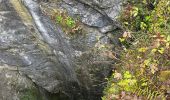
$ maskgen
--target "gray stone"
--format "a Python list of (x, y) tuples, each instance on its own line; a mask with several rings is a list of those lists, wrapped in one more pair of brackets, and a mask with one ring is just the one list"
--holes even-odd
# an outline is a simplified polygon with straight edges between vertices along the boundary
[[(32, 100), (41, 100), (37, 97), (42, 97), (42, 100), (55, 100), (62, 94), (64, 95), (64, 99), (61, 96), (60, 100), (79, 100), (98, 100), (102, 94), (102, 91), (105, 85), (105, 79), (110, 73), (113, 63), (112, 59), (109, 59), (107, 56), (103, 55), (104, 51), (112, 50), (110, 42), (110, 38), (104, 33), (109, 33), (114, 31), (118, 27), (114, 21), (116, 21), (115, 17), (117, 16), (120, 10), (120, 4), (119, 0), (110, 0), (106, 1), (100, 0), (62, 0), (61, 2), (57, 2), (55, 0), (51, 3), (47, 3), (48, 0), (45, 0), (47, 6), (65, 10), (74, 18), (79, 17), (83, 27), (85, 33), (73, 35), (72, 37), (68, 37), (62, 30), (62, 28), (60, 25), (56, 25), (51, 21), (49, 17), (43, 14), (37, 2), (39, 2), (42, 0), (21, 0), (22, 7), (18, 11), (14, 3), (20, 0), (0, 0), (0, 80), (2, 80), (0, 83), (0, 99), (5, 100), (24, 100), (24, 98)], [(25, 12), (26, 14), (25, 18), (21, 15)], [(27, 16), (31, 16), (31, 20), (27, 20), (30, 18)], [(52, 99), (53, 95), (55, 97)], [(27, 13), (25, 9), (27, 9)]]
[(1, 79), (0, 86), (0, 99), (3, 100), (23, 100), (27, 99), (36, 100), (42, 99), (40, 100), (45, 100), (43, 95), (40, 97), (39, 97), (41, 94), (37, 87), (35, 85), (32, 81), (32, 80), (29, 79), (20, 73), (19, 72), (17, 68), (18, 67), (5, 65), (0, 65), (0, 81)]
[[(64, 40), (60, 42), (60, 40), (58, 40), (60, 45), (54, 44), (52, 44), (55, 37), (56, 42), (58, 37), (63, 38), (59, 35), (56, 39), (55, 36), (47, 42), (46, 38), (48, 38), (48, 36), (43, 39), (45, 40), (39, 40), (38, 37), (41, 37), (35, 32), (31, 32), (29, 31), (29, 27), (26, 27), (22, 22), (20, 18), (14, 10), (8, 0), (3, 0), (0, 5), (0, 12), (5, 12), (0, 14), (4, 20), (2, 20), (0, 24), (1, 28), (0, 35), (0, 63), (5, 64), (12, 66), (17, 66), (19, 71), (28, 77), (39, 86), (42, 87), (48, 91), (51, 92), (55, 93), (61, 91), (65, 91), (64, 88), (66, 88), (70, 85), (71, 87), (71, 83), (77, 83), (77, 79), (73, 70), (73, 67), (67, 59), (67, 53), (66, 55), (62, 53), (67, 44), (62, 47), (63, 43), (64, 45)], [(40, 32), (42, 31), (39, 28)], [(47, 24), (45, 25), (49, 25), (51, 24)], [(47, 28), (47, 32), (49, 32), (48, 30)], [(49, 46), (47, 45), (49, 42)], [(52, 32), (49, 33), (53, 34)], [(42, 37), (44, 37), (43, 34)]]

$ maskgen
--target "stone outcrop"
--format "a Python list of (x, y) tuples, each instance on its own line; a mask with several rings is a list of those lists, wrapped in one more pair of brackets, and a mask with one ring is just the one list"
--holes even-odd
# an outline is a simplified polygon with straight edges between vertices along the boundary
[[(58, 99), (65, 100), (98, 100), (102, 94), (103, 87), (105, 86), (105, 78), (109, 76), (114, 62), (105, 54), (114, 48), (112, 43), (116, 43), (117, 36), (112, 38), (119, 28), (119, 24), (116, 22), (116, 18), (120, 10), (120, 0), (110, 0), (106, 1), (102, 0), (66, 0), (58, 1), (52, 0), (45, 3), (34, 0), (0, 0), (0, 81), (0, 99), (5, 100), (54, 100)], [(79, 16), (86, 34), (77, 34), (71, 37), (67, 36), (63, 31), (61, 26), (53, 23), (49, 17), (43, 14), (40, 5), (44, 7), (50, 7), (57, 9), (66, 10), (70, 16), (74, 17)]]

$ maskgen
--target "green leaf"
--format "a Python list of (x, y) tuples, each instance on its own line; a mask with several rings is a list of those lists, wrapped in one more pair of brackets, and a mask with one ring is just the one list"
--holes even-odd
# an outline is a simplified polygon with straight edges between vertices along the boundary
[(157, 50), (158, 49), (153, 49), (152, 48), (151, 53), (155, 53)]
[(164, 48), (161, 48), (157, 51), (162, 54), (164, 53)]
[(126, 40), (123, 38), (119, 38), (120, 43), (121, 42), (124, 42)]
[(147, 48), (145, 47), (141, 47), (143, 48), (139, 48), (138, 51), (141, 52), (146, 52)]
[(132, 13), (135, 18), (138, 14), (139, 9), (137, 7), (133, 7), (133, 12)]
[(167, 41), (170, 42), (170, 35), (167, 36)]
[(146, 16), (145, 19), (146, 21), (150, 21), (151, 17), (152, 16)]
[(145, 82), (140, 85), (142, 86), (147, 86), (147, 82)]
[(140, 28), (143, 29), (144, 29), (148, 26), (143, 22), (140, 23)]
[(132, 78), (132, 76), (129, 71), (125, 71), (124, 76), (125, 80), (126, 79)]
[(152, 59), (148, 59), (144, 61), (144, 65), (148, 66), (150, 64), (151, 60)]
[(75, 25), (75, 20), (74, 22), (73, 18), (69, 17), (66, 19), (66, 23), (68, 27), (74, 27)]
[(62, 16), (56, 16), (56, 21), (57, 23), (61, 23), (63, 19)]

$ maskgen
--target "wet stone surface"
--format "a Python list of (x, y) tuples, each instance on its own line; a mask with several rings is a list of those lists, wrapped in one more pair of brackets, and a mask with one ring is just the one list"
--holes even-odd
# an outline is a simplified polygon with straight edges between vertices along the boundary
[[(27, 14), (32, 17), (32, 22), (29, 21), (23, 22), (29, 18), (23, 18), (24, 9), (23, 11), (22, 8), (15, 8), (14, 3), (17, 3), (9, 0), (0, 0), (0, 80), (2, 80), (0, 83), (0, 99), (5, 100), (25, 100), (25, 98), (32, 100), (39, 100), (38, 96), (42, 96), (42, 100), (61, 100), (65, 99), (72, 100), (99, 100), (103, 89), (106, 84), (102, 84), (107, 76), (109, 76), (113, 63), (109, 58), (103, 55), (103, 51), (111, 50), (112, 48), (107, 49), (105, 48), (100, 50), (100, 48), (104, 47), (105, 45), (110, 46), (111, 40), (112, 38), (108, 37), (106, 33), (114, 33), (114, 30), (118, 27), (113, 23), (116, 19), (112, 16), (117, 16), (117, 11), (115, 10), (113, 11), (119, 0), (108, 0), (107, 2), (95, 0), (63, 0), (63, 2), (57, 3), (57, 8), (67, 10), (71, 16), (80, 16), (81, 21), (85, 26), (83, 27), (86, 32), (85, 34), (78, 34), (68, 38), (62, 29), (61, 25), (55, 25), (50, 19), (50, 18), (42, 13), (40, 8), (40, 4), (35, 1), (37, 0), (22, 0), (21, 5), (26, 8), (23, 8), (28, 10)], [(55, 6), (54, 3), (46, 2), (46, 4), (52, 7)], [(111, 63), (105, 63), (105, 61), (111, 61)], [(113, 12), (108, 12), (111, 8)], [(109, 4), (109, 8), (105, 7)], [(17, 12), (22, 10), (23, 12)], [(16, 0), (19, 2), (21, 0)]]

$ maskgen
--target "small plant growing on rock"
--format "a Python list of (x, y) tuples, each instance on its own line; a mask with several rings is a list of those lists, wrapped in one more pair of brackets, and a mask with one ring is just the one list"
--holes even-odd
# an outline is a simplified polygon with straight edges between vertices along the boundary
[(72, 17), (68, 16), (68, 14), (67, 13), (63, 11), (64, 12), (60, 11), (56, 10), (58, 11), (54, 11), (51, 16), (51, 19), (55, 21), (55, 23), (61, 25), (61, 27), (62, 27), (64, 32), (68, 34), (81, 33), (82, 32), (82, 28), (79, 22), (77, 21), (79, 20), (74, 20)]
[(44, 14), (48, 15), (54, 23), (55, 23), (61, 26), (63, 30), (66, 34), (72, 34), (72, 35), (76, 33), (80, 34), (84, 31), (83, 30), (79, 21), (77, 20), (79, 19), (73, 19), (70, 15), (69, 17), (68, 13), (63, 10), (59, 9), (51, 9), (49, 8), (48, 10), (48, 7), (44, 7), (42, 8), (44, 13)]

